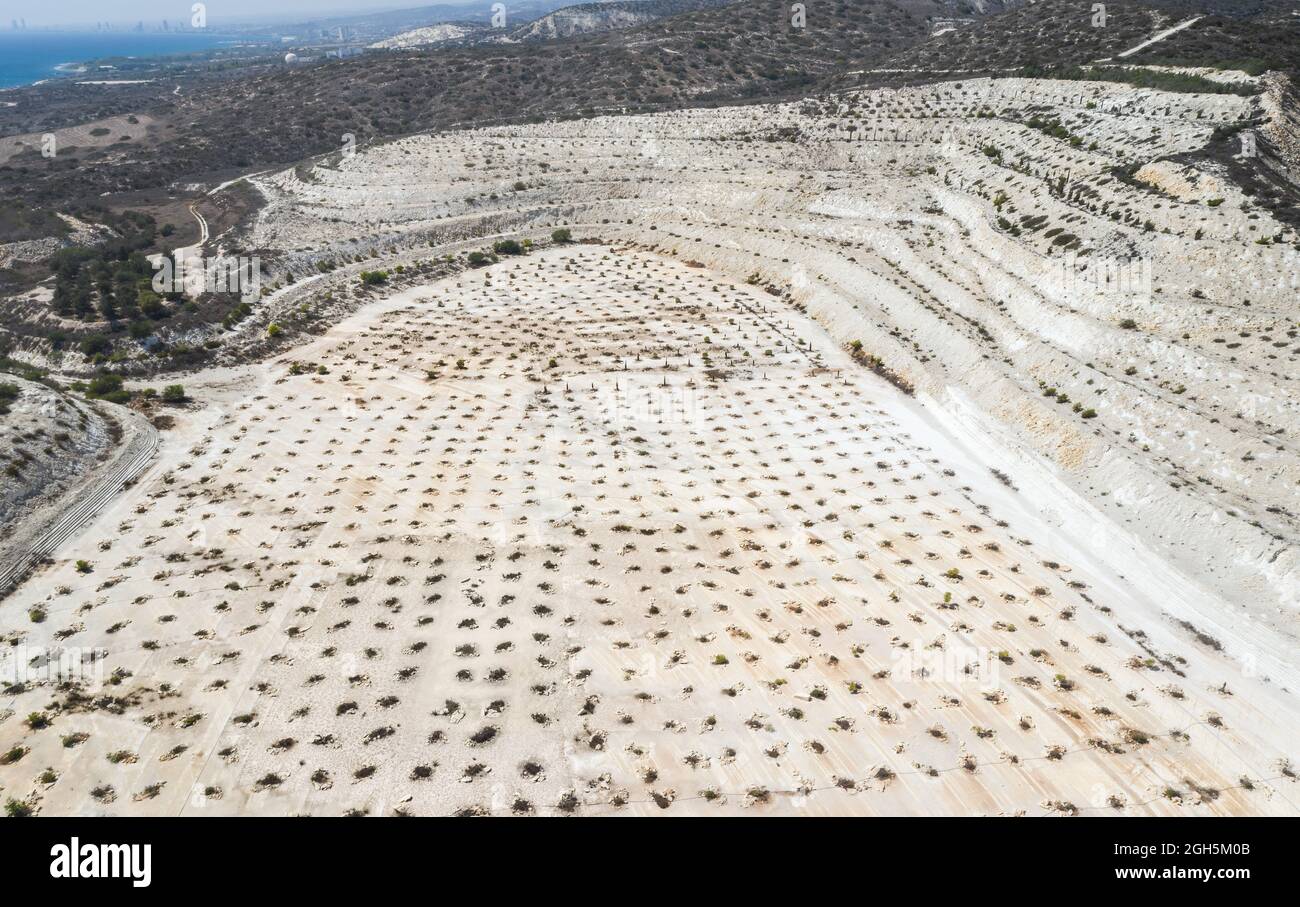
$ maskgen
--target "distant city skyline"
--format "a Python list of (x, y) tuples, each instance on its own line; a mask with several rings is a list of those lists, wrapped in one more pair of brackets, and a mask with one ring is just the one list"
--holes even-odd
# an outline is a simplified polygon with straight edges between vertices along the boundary
[[(179, 23), (189, 24), (194, 0), (61, 0), (55, 5), (34, 0), (0, 0), (0, 31), (11, 31), (16, 23), (31, 30), (61, 26), (94, 28), (97, 22), (123, 26), (143, 22), (146, 29), (160, 28), (165, 20), (173, 28)], [(440, 4), (434, 0), (281, 0), (204, 0), (209, 23), (226, 22), (306, 19), (334, 15), (385, 11)]]

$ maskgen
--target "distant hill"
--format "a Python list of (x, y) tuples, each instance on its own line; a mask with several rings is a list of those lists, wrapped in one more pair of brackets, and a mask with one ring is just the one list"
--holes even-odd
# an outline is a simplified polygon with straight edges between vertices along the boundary
[(728, 5), (735, 0), (625, 0), (625, 2), (606, 2), (586, 3), (562, 8), (510, 31), (510, 39), (527, 41), (550, 40), (595, 32), (626, 28), (701, 9)]
[[(467, 0), (469, 1), (348, 14), (337, 14), (305, 19), (291, 23), (279, 22), (263, 26), (241, 29), (240, 33), (248, 35), (275, 35), (287, 30), (309, 31), (315, 29), (330, 31), (342, 27), (366, 33), (378, 31), (390, 35), (403, 33), (434, 25), (446, 23), (461, 23), (488, 26), (492, 17), (492, 7), (498, 0)], [(565, 5), (564, 0), (508, 0), (507, 7), (512, 21), (530, 21)]]
[(507, 27), (494, 28), (480, 16), (473, 16), (461, 22), (444, 21), (403, 32), (369, 45), (376, 49), (400, 49), (452, 44), (463, 47), (485, 44), (547, 41), (606, 31), (631, 28), (664, 18), (711, 7), (728, 5), (736, 0), (615, 0), (615, 2), (595, 2), (566, 6), (520, 24), (512, 24), (519, 18), (518, 10), (507, 7)]
[(462, 39), (478, 31), (475, 26), (450, 23), (442, 23), (403, 32), (369, 45), (374, 49), (403, 49), (445, 43)]

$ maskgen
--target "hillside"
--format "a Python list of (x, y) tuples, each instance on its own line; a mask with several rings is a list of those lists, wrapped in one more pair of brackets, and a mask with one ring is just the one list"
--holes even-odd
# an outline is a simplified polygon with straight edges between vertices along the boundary
[(1297, 735), (1297, 400), (1293, 231), (1271, 218), (1222, 170), (1169, 164), (1255, 115), (1259, 96), (1143, 90), (1115, 82), (966, 78), (846, 96), (422, 134), (248, 177), (266, 200), (246, 241), (278, 252), (286, 284), (220, 337), (216, 366), (190, 375), (155, 464), (7, 600), (11, 641), (102, 648), (110, 695), (49, 684), (14, 689), (0, 728), (0, 785), (14, 802), (47, 815), (806, 815), (1292, 815)]
[(627, 0), (623, 1), (579, 4), (562, 8), (511, 31), (509, 40), (537, 41), (571, 37), (577, 35), (633, 27), (667, 17), (709, 8), (728, 5), (733, 0)]
[(405, 49), (443, 43), (462, 39), (475, 32), (472, 26), (449, 23), (444, 23), (414, 29), (374, 43), (370, 47), (374, 49)]
[[(74, 647), (87, 671), (14, 677), (0, 712), (0, 797), (10, 815), (1294, 816), (1300, 750), (1300, 309), (1298, 303), (1300, 108), (1286, 68), (1290, 11), (1276, 2), (1119, 4), (1097, 29), (1079, 0), (842, 0), (791, 22), (788, 0), (665, 0), (542, 12), (520, 35), (420, 30), (420, 44), (338, 61), (270, 62), (158, 81), (116, 100), (88, 92), (96, 120), (71, 120), (75, 89), (15, 91), (0, 166), (0, 374), (0, 592), (6, 649)], [(251, 284), (193, 285), (193, 259), (249, 261)], [(59, 122), (55, 161), (36, 153), (40, 121)], [(154, 273), (168, 251), (186, 279)], [(50, 96), (68, 105), (22, 117)]]
[[(995, 72), (1019, 68), (1085, 64), (1122, 57), (1125, 63), (1231, 68), (1247, 65), (1257, 72), (1269, 68), (1296, 70), (1300, 65), (1300, 18), (1292, 14), (1300, 4), (1275, 0), (1229, 4), (1215, 0), (1145, 0), (1137, 3), (1107, 4), (1104, 25), (1095, 25), (1092, 0), (1042, 0), (1036, 3), (933, 37), (895, 55), (886, 67), (927, 72)], [(1132, 53), (1126, 53), (1165, 30), (1199, 16), (1194, 24)]]
[(468, 47), (486, 44), (505, 44), (547, 41), (600, 32), (631, 28), (664, 18), (707, 8), (726, 5), (734, 0), (614, 0), (614, 2), (595, 2), (567, 6), (518, 25), (519, 10), (510, 11), (506, 27), (495, 27), (477, 17), (460, 22), (442, 21), (400, 33), (371, 44), (370, 48), (379, 50), (426, 49), (436, 45), (453, 45)]
[[(848, 4), (810, 11), (805, 28), (793, 28), (785, 0), (745, 0), (673, 16), (638, 27), (550, 41), (386, 53), (292, 69), (281, 66), (256, 67), (245, 77), (216, 76), (179, 95), (149, 85), (134, 91), (135, 102), (157, 123), (142, 140), (0, 168), (0, 193), (34, 203), (60, 205), (166, 185), (184, 175), (191, 178), (294, 161), (340, 148), (344, 133), (367, 140), (455, 126), (640, 109), (656, 109), (798, 95), (842, 69), (877, 64), (928, 36), (932, 20), (972, 10), (966, 0), (910, 0)], [(94, 110), (97, 117), (127, 113), (132, 107), (107, 94)], [(14, 96), (46, 128), (39, 95), (29, 91)], [(985, 8), (1003, 9), (1002, 0)]]
[[(1244, 93), (1259, 91), (1254, 84), (1224, 84), (1143, 70), (1061, 70), (1126, 53), (1201, 7), (1177, 0), (1112, 7), (1105, 28), (1090, 27), (1091, 5), (1083, 0), (1049, 0), (1023, 7), (1013, 0), (909, 0), (812, 7), (804, 28), (793, 28), (783, 0), (747, 0), (719, 7), (706, 0), (657, 0), (614, 5), (601, 22), (612, 27), (620, 10), (664, 12), (705, 3), (703, 7), (634, 26), (552, 39), (398, 50), (297, 68), (262, 65), (243, 75), (217, 73), (178, 94), (160, 86), (131, 87), (129, 103), (93, 93), (95, 114), (117, 114), (114, 124), (135, 120), (129, 139), (102, 145), (68, 143), (56, 161), (29, 152), (0, 166), (0, 192), (36, 211), (55, 210), (90, 218), (91, 205), (120, 210), (128, 205), (178, 229), (193, 229), (192, 219), (177, 196), (245, 173), (338, 152), (349, 135), (362, 147), (399, 136), (446, 129), (787, 99), (901, 79), (948, 79), (955, 72), (1002, 68), (1072, 78), (1120, 78), (1154, 87)], [(1274, 3), (1259, 3), (1250, 17), (1208, 14), (1194, 25), (1123, 59), (1124, 64), (1200, 65), (1213, 60), (1256, 58), (1259, 67), (1284, 63), (1300, 44), (1278, 36), (1296, 28)], [(1270, 176), (1260, 186), (1287, 223), (1295, 219), (1286, 188)], [(38, 276), (0, 272), (0, 292), (26, 293)], [(13, 310), (9, 321), (16, 333), (49, 336), (50, 329)], [(220, 324), (232, 313), (218, 305), (185, 317)], [(25, 109), (39, 109), (37, 92), (14, 93)], [(104, 331), (106, 326), (87, 323), (73, 331), (73, 339)], [(1249, 168), (1228, 160), (1243, 184), (1252, 184)], [(61, 99), (70, 89), (59, 85), (51, 90)]]

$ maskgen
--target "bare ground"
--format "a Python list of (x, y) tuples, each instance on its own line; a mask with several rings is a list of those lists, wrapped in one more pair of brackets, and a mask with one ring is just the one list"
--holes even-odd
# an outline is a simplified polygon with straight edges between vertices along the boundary
[(50, 814), (631, 813), (971, 813), (1294, 814), (1295, 702), (1288, 681), (1227, 655), (1241, 640), (1199, 635), (997, 480), (959, 435), (854, 359), (811, 318), (757, 287), (644, 251), (577, 245), (510, 260), (373, 302), (314, 341), (263, 366), (216, 372), (189, 386), (200, 407), (181, 416), (156, 465), (43, 573), (1, 606), (14, 644), (99, 650), (82, 689), (43, 682), (38, 673), (6, 690), (0, 730), (1, 792)]

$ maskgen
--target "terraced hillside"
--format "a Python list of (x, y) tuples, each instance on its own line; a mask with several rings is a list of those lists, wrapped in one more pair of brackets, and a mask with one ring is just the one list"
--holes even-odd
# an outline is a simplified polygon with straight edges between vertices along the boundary
[(13, 689), (1, 728), (3, 793), (48, 814), (914, 814), (1220, 814), (1293, 812), (1294, 701), (1276, 678), (1247, 675), (1213, 644), (1166, 620), (1171, 606), (1111, 572), (998, 481), (958, 442), (807, 317), (762, 289), (650, 252), (588, 244), (550, 249), (391, 295), (264, 367), (195, 386), (210, 408), (188, 414), (154, 470), (5, 608), (42, 615), (15, 635), (29, 646), (78, 646), (84, 681), (53, 686), (36, 678)]
[[(1300, 605), (1300, 327), (1295, 92), (1284, 72), (1132, 69), (1097, 82), (1082, 65), (1045, 77), (893, 72), (894, 87), (855, 87), (785, 102), (534, 122), (521, 86), (515, 120), (381, 141), (379, 125), (355, 154), (328, 154), (253, 173), (206, 197), (224, 252), (261, 255), (267, 291), (219, 322), (183, 322), (193, 371), (152, 464), (3, 603), (5, 653), (73, 649), (77, 677), (49, 677), (32, 657), (0, 706), (0, 796), (46, 814), (1062, 814), (1296, 815)], [(710, 37), (677, 29), (689, 16), (596, 39), (633, 56), (691, 44), (715, 68), (730, 59)], [(105, 367), (139, 375), (171, 339), (123, 336), (104, 349), (59, 350), (67, 374)], [(830, 45), (808, 46), (807, 72), (761, 75), (765, 41), (756, 39), (745, 70), (775, 96), (847, 68)], [(911, 28), (920, 7), (879, 4), (868, 13)], [(1149, 41), (1158, 17), (1103, 53)], [(645, 85), (582, 87), (643, 99)]]
[[(1085, 501), (1113, 519), (1117, 532), (1094, 540), (1101, 549), (1126, 549), (1138, 537), (1232, 603), (1231, 608), (1293, 634), (1297, 461), (1293, 445), (1297, 328), (1293, 292), (1296, 234), (1214, 170), (1168, 163), (1167, 158), (1205, 146), (1218, 131), (1252, 117), (1257, 101), (1232, 95), (1169, 94), (1101, 83), (977, 80), (925, 88), (846, 95), (837, 102), (598, 120), (403, 140), (301, 180), (293, 170), (260, 182), (271, 200), (258, 232), (258, 244), (288, 249), (284, 266), (298, 273), (353, 256), (506, 231), (573, 223), (578, 234), (633, 242), (771, 286), (819, 320), (843, 344), (854, 342), (989, 445), (993, 468), (1031, 464), (1068, 483), (1078, 498), (1039, 497), (1052, 520), (1067, 528)], [(348, 305), (356, 266), (312, 285), (311, 294), (338, 287), (325, 309)], [(261, 316), (291, 324), (299, 295), (290, 292)]]

